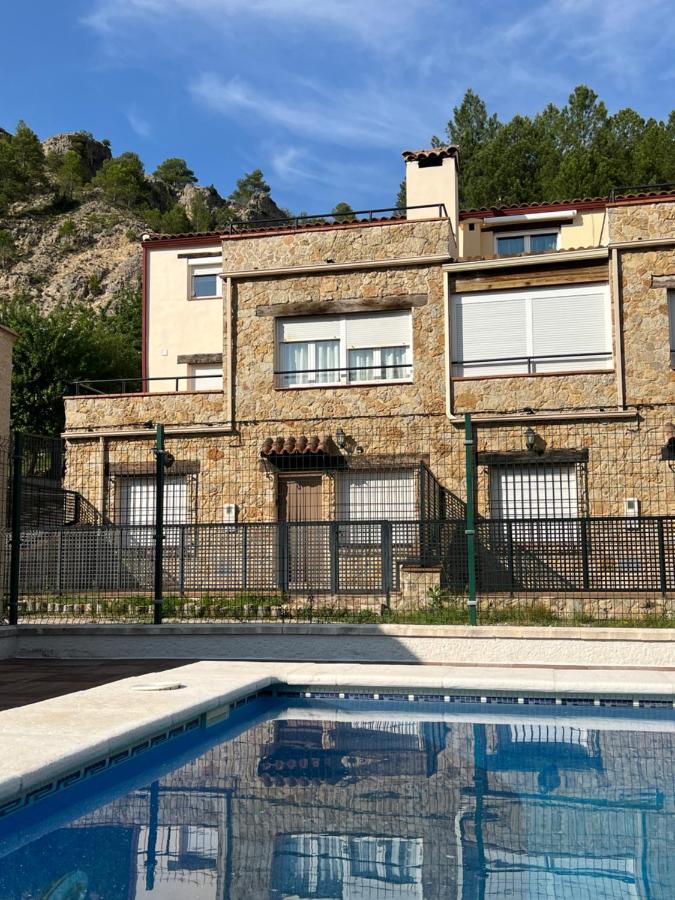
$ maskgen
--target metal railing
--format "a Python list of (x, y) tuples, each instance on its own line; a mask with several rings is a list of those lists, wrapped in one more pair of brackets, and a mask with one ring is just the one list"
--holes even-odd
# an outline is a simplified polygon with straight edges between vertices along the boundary
[[(307, 386), (316, 386), (327, 387), (339, 385), (346, 380), (350, 383), (367, 383), (375, 381), (382, 381), (391, 382), (411, 379), (413, 374), (413, 363), (399, 363), (362, 366), (330, 367), (308, 369), (274, 370), (274, 375), (278, 386), (286, 387)], [(364, 377), (353, 377), (351, 373), (364, 373)], [(305, 375), (307, 380), (291, 381), (297, 378), (303, 379)]]
[[(444, 202), (433, 204), (423, 204), (400, 207), (379, 208), (353, 211), (346, 213), (333, 213), (309, 214), (253, 221), (235, 220), (227, 224), (221, 233), (233, 234), (239, 232), (263, 229), (269, 227), (299, 227), (303, 224), (327, 224), (359, 222), (372, 222), (384, 218), (405, 218), (407, 211), (427, 209), (434, 212), (440, 218), (447, 218), (448, 214)], [(395, 214), (387, 216), (382, 214)]]
[(556, 354), (529, 356), (497, 357), (465, 360), (453, 360), (453, 367), (458, 366), (466, 367), (486, 365), (526, 363), (528, 374), (534, 373), (537, 364), (549, 361), (576, 359), (602, 358), (612, 361), (612, 351), (602, 350), (603, 351), (578, 353)]
[(173, 391), (169, 387), (167, 392), (171, 392), (207, 390), (221, 391), (223, 386), (217, 388), (195, 387), (195, 383), (203, 384), (218, 377), (212, 374), (210, 375), (194, 375), (139, 377), (127, 377), (115, 379), (101, 379), (85, 381), (77, 381), (72, 383), (70, 389), (71, 394), (78, 396), (83, 395), (101, 395), (135, 393), (147, 393), (147, 387), (151, 384), (173, 385)]
[(613, 201), (627, 195), (639, 193), (654, 193), (675, 191), (675, 182), (661, 182), (663, 183), (640, 184), (618, 186), (611, 189), (609, 193), (609, 200)]

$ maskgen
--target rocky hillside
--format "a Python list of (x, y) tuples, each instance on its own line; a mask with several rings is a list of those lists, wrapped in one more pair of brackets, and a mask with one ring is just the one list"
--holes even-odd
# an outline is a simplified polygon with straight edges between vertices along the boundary
[[(115, 183), (96, 176), (115, 160), (107, 143), (97, 140), (85, 132), (58, 134), (42, 142), (44, 178), (29, 195), (0, 205), (0, 296), (10, 296), (20, 291), (39, 298), (46, 310), (68, 299), (83, 299), (97, 306), (107, 304), (121, 288), (138, 286), (141, 265), (140, 236), (147, 231), (200, 231), (223, 226), (230, 219), (250, 220), (280, 218), (285, 214), (273, 201), (260, 173), (249, 182), (247, 190), (234, 192), (231, 199), (222, 198), (215, 188), (194, 184), (194, 176), (186, 183), (167, 183), (153, 175), (145, 175), (140, 160), (131, 153), (115, 158), (134, 157), (140, 168), (140, 200), (115, 197)], [(0, 144), (15, 138), (0, 128)], [(76, 174), (69, 181), (69, 166)]]

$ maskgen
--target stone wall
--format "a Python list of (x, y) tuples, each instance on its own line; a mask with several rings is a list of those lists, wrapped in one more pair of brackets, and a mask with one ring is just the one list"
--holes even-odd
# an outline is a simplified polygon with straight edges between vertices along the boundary
[(640, 203), (616, 205), (608, 207), (609, 237), (610, 243), (616, 243), (652, 239), (675, 238), (675, 199), (664, 202)]
[(507, 377), (494, 377), (470, 379), (452, 379), (453, 411), (456, 416), (466, 412), (488, 412), (511, 411), (528, 407), (535, 409), (555, 409), (591, 407), (616, 404), (615, 376), (610, 373), (578, 374)]
[(675, 275), (675, 247), (623, 250), (620, 254), (623, 312), (623, 335), (627, 399), (629, 403), (673, 402), (675, 398), (675, 371), (670, 368), (670, 346), (667, 295), (666, 287), (652, 287), (652, 276)]
[(223, 424), (223, 394), (219, 391), (209, 392), (194, 392), (71, 396), (65, 399), (66, 419), (66, 434), (78, 430), (120, 428), (128, 429), (143, 428), (148, 422), (155, 423), (159, 422), (168, 426), (177, 425), (208, 425)]
[[(443, 285), (440, 266), (289, 277), (238, 282), (235, 291), (236, 342), (235, 417), (239, 420), (336, 417), (367, 415), (371, 416), (426, 412), (443, 413), (445, 403)], [(342, 300), (426, 294), (427, 304), (412, 310), (413, 336), (413, 381), (409, 384), (373, 384), (328, 388), (275, 389), (274, 373), (275, 318), (271, 316), (256, 316), (256, 307), (273, 304), (286, 305), (308, 300)]]
[(226, 237), (223, 243), (223, 263), (225, 272), (321, 264), (330, 259), (335, 263), (392, 259), (441, 254), (456, 255), (454, 236), (448, 219), (436, 219), (427, 221), (408, 222), (397, 220), (387, 224), (330, 226), (323, 230), (302, 230), (262, 236), (238, 237)]

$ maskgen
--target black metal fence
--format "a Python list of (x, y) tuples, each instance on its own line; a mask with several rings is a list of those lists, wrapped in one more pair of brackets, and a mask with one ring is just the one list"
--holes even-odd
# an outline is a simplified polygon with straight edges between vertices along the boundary
[[(6, 622), (313, 621), (443, 623), (637, 623), (664, 625), (675, 624), (675, 448), (671, 433), (673, 407), (616, 421), (468, 425), (466, 450), (462, 431), (446, 423), (419, 424), (382, 433), (375, 448), (368, 424), (339, 438), (342, 449), (325, 439), (254, 442), (242, 435), (228, 447), (195, 437), (182, 442), (159, 429), (133, 441), (69, 443), (56, 439), (22, 437), (0, 444), (0, 582)], [(241, 504), (223, 502), (236, 494)]]

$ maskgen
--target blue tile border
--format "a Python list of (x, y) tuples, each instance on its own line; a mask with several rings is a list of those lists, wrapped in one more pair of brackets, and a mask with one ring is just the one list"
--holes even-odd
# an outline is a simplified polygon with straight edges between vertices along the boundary
[[(272, 697), (280, 699), (325, 700), (347, 700), (377, 702), (410, 702), (476, 705), (509, 705), (554, 706), (641, 709), (675, 709), (675, 700), (649, 699), (530, 696), (429, 693), (412, 688), (379, 692), (375, 689), (350, 691), (318, 690), (308, 688), (269, 688), (254, 692), (231, 703), (231, 709), (237, 709), (262, 697)], [(99, 774), (196, 729), (208, 727), (205, 713), (152, 735), (138, 742), (54, 779), (0, 805), (0, 819), (81, 781)]]

